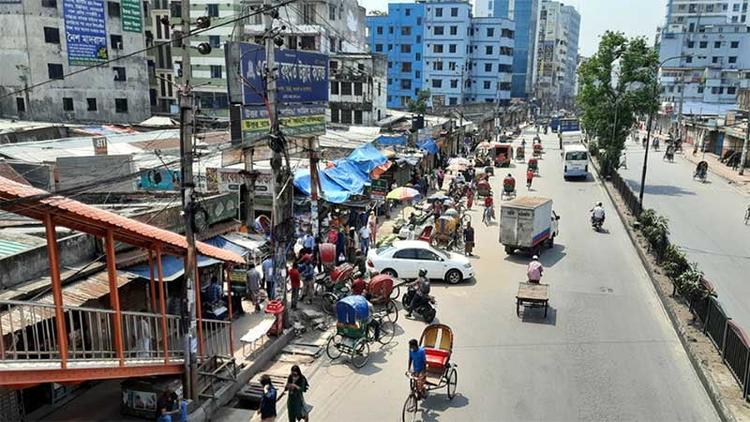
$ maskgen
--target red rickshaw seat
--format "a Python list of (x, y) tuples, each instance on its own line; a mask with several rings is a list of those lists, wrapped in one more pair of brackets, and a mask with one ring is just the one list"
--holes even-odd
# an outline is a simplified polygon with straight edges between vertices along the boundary
[(450, 352), (446, 350), (430, 348), (425, 348), (426, 358), (426, 363), (428, 367), (436, 367), (441, 368), (446, 366), (450, 357)]

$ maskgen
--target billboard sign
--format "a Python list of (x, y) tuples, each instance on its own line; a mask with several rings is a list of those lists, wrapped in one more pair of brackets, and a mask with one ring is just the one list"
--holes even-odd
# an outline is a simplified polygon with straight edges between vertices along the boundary
[[(320, 103), (316, 104), (279, 104), (278, 109), (280, 127), (287, 136), (306, 136), (321, 135), (325, 133), (325, 120), (326, 104)], [(243, 143), (251, 143), (267, 136), (270, 130), (270, 123), (266, 106), (244, 106), (241, 127)]]
[(559, 133), (566, 132), (580, 131), (580, 127), (578, 119), (560, 119), (560, 124), (559, 129)]
[(180, 171), (167, 169), (162, 167), (148, 170), (148, 171), (140, 175), (139, 186), (140, 190), (150, 190), (173, 191), (181, 190)]
[[(245, 177), (242, 173), (242, 169), (230, 168), (218, 168), (217, 175), (219, 192), (223, 193), (232, 192), (239, 192), (242, 186), (245, 182)], [(260, 170), (255, 181), (255, 196), (272, 196), (271, 181), (272, 176), (270, 169), (265, 170)]]
[(88, 66), (102, 63), (108, 60), (105, 10), (104, 9), (104, 0), (63, 0), (63, 13), (65, 25), (65, 35), (69, 66)]
[(128, 32), (136, 32), (138, 33), (142, 32), (142, 25), (140, 4), (140, 0), (121, 0), (121, 10), (122, 30)]
[(387, 180), (381, 179), (376, 179), (371, 181), (370, 191), (370, 195), (371, 199), (380, 201), (384, 201), (386, 196), (388, 192), (388, 184)]

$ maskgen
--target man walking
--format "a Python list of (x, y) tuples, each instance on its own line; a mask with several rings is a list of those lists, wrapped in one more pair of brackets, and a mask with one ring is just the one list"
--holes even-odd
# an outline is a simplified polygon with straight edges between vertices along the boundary
[(255, 311), (258, 312), (260, 311), (260, 306), (259, 304), (260, 300), (259, 296), (261, 275), (255, 266), (255, 261), (251, 258), (248, 263), (248, 269), (246, 275), (246, 294), (248, 299), (254, 306)]
[(543, 270), (543, 266), (539, 261), (537, 255), (534, 255), (532, 259), (527, 268), (527, 277), (529, 283), (539, 284), (542, 276)]
[(468, 256), (472, 256), (473, 249), (474, 245), (474, 230), (470, 222), (467, 222), (466, 228), (464, 229), (463, 236), (464, 236), (465, 254)]
[(297, 303), (299, 299), (300, 287), (301, 287), (300, 278), (300, 273), (298, 267), (298, 263), (294, 262), (291, 269), (288, 272), (291, 284), (291, 310), (297, 310)]
[(275, 280), (273, 279), (274, 271), (274, 263), (271, 255), (269, 255), (262, 263), (263, 278), (264, 280), (267, 292), (267, 296), (269, 301), (275, 299)]

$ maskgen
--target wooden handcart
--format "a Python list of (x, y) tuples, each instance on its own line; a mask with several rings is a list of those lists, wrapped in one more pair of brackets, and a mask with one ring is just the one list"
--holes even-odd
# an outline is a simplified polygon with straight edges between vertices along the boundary
[(524, 308), (544, 308), (544, 317), (547, 317), (549, 297), (549, 285), (547, 284), (523, 282), (520, 282), (518, 292), (516, 296), (516, 310), (517, 316), (520, 316), (520, 308), (523, 304)]

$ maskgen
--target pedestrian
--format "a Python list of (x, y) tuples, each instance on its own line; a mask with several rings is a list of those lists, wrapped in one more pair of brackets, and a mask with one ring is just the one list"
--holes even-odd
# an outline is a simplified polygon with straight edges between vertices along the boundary
[(304, 235), (302, 239), (302, 244), (305, 251), (304, 253), (306, 254), (313, 253), (314, 250), (317, 242), (315, 238), (312, 234), (309, 229), (308, 230)]
[(374, 244), (376, 242), (377, 236), (377, 231), (378, 227), (377, 222), (377, 218), (374, 212), (371, 212), (369, 217), (368, 220), (368, 226), (370, 233), (370, 243)]
[(541, 279), (543, 271), (543, 266), (539, 261), (537, 255), (533, 255), (532, 259), (527, 268), (527, 277), (529, 283), (534, 283), (538, 284)]
[(316, 235), (315, 240), (315, 242), (313, 250), (313, 260), (314, 264), (317, 268), (318, 272), (322, 272), (322, 263), (320, 257), (320, 249), (321, 239), (320, 235)]
[(468, 256), (472, 256), (475, 238), (474, 230), (470, 222), (467, 222), (466, 227), (463, 233), (465, 249), (465, 254)]
[(350, 262), (353, 262), (358, 243), (356, 237), (356, 231), (353, 226), (349, 228), (349, 233), (346, 239), (347, 242), (346, 247), (347, 260)]
[(300, 278), (299, 266), (297, 262), (292, 262), (292, 268), (288, 272), (291, 284), (291, 309), (296, 311), (297, 307), (297, 303), (299, 300), (300, 289), (301, 285)]
[(338, 233), (336, 240), (336, 249), (337, 265), (342, 263), (346, 261), (346, 251), (347, 237), (346, 232), (343, 230)]
[(309, 383), (302, 373), (298, 365), (293, 365), (285, 388), (289, 394), (287, 401), (287, 409), (288, 417), (290, 422), (296, 422), (300, 420), (309, 421), (309, 416), (307, 406), (304, 399), (304, 394), (309, 388)]
[(474, 190), (473, 185), (470, 185), (467, 191), (466, 195), (466, 199), (467, 209), (471, 211), (473, 203), (474, 199)]
[(169, 389), (164, 390), (157, 400), (157, 422), (169, 422), (186, 421), (186, 409), (185, 412), (185, 417), (183, 417), (183, 406), (175, 392), (168, 388)]
[(309, 254), (303, 256), (301, 259), (300, 274), (302, 281), (302, 299), (305, 299), (308, 304), (312, 304), (312, 299), (314, 295), (314, 266), (312, 262), (312, 258)]
[(534, 171), (530, 168), (528, 169), (527, 170), (526, 177), (527, 185), (527, 189), (531, 189), (532, 182), (534, 177)]
[(443, 183), (445, 174), (443, 170), (444, 169), (438, 169), (436, 174), (437, 182), (437, 190), (441, 190), (442, 188)]
[(485, 199), (484, 204), (485, 208), (483, 214), (483, 221), (486, 225), (490, 224), (494, 216), (494, 202), (492, 196), (488, 195)]
[(257, 269), (253, 258), (249, 258), (248, 269), (246, 273), (246, 292), (247, 298), (253, 305), (256, 312), (260, 312), (260, 298), (259, 296), (261, 275)]
[(360, 251), (366, 256), (369, 250), (370, 237), (370, 233), (368, 225), (364, 225), (360, 228), (359, 235)]
[(269, 301), (275, 299), (275, 280), (273, 279), (274, 273), (274, 263), (272, 257), (272, 255), (268, 255), (262, 263), (261, 266), (262, 266), (263, 278), (265, 284), (267, 295)]
[(263, 392), (261, 396), (260, 405), (258, 411), (260, 414), (261, 422), (274, 422), (276, 419), (277, 413), (276, 409), (277, 393), (269, 375), (265, 374), (260, 377), (260, 383), (263, 389)]

